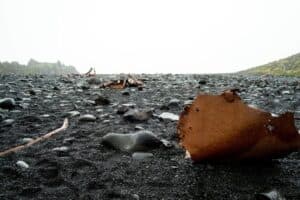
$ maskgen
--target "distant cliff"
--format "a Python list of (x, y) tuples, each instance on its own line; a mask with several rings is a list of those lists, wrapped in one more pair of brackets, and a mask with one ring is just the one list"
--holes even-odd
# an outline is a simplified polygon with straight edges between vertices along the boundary
[(65, 74), (78, 73), (75, 67), (71, 66), (68, 66), (63, 64), (59, 61), (55, 63), (51, 63), (39, 62), (32, 59), (28, 62), (28, 64), (27, 65), (23, 65), (18, 63), (19, 62), (0, 62), (0, 74), (7, 74), (11, 73), (20, 74), (26, 74), (24, 75), (31, 74), (38, 74), (57, 75), (61, 75)]
[(289, 57), (263, 65), (257, 67), (251, 68), (247, 70), (239, 72), (239, 73), (246, 74), (269, 74), (274, 75), (293, 76), (300, 76), (300, 53), (299, 53)]

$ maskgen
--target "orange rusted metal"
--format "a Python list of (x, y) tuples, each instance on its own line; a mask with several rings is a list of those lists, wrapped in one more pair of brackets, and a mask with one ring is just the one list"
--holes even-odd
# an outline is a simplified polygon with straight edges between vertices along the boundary
[(143, 86), (143, 82), (137, 79), (130, 75), (127, 76), (129, 77), (123, 80), (116, 80), (107, 82), (101, 85), (102, 88), (106, 88), (119, 89), (123, 89), (127, 87), (141, 87)]
[(192, 105), (186, 107), (181, 114), (177, 128), (181, 144), (194, 161), (211, 160), (219, 161), (226, 160), (257, 159), (275, 158), (283, 156), (293, 151), (297, 151), (300, 147), (300, 135), (295, 127), (293, 114), (288, 112), (274, 118), (272, 114), (264, 111), (247, 106), (233, 90), (228, 90), (219, 95), (199, 95)]

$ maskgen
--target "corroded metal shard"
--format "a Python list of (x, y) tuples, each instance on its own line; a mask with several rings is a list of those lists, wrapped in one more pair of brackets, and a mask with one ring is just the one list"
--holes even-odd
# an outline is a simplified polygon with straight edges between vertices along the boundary
[(300, 135), (295, 127), (293, 114), (288, 112), (274, 118), (272, 114), (264, 111), (247, 106), (233, 90), (228, 90), (219, 95), (199, 95), (192, 105), (186, 107), (181, 114), (177, 128), (181, 144), (188, 152), (194, 161), (211, 160), (219, 161), (226, 160), (259, 159), (268, 159), (280, 157), (292, 152), (300, 149)]
[(129, 74), (128, 78), (119, 80), (115, 80), (111, 81), (105, 83), (100, 86), (102, 88), (106, 88), (119, 89), (123, 89), (127, 87), (141, 87), (143, 86), (143, 82), (142, 81), (137, 79), (130, 75)]

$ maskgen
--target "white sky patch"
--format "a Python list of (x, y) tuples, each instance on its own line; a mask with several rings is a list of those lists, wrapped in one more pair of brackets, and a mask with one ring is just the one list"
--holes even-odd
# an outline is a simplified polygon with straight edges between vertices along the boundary
[(296, 0), (226, 0), (189, 1), (163, 0), (144, 1), (140, 0), (112, 0), (108, 1), (92, 0), (83, 0), (79, 1), (71, 0), (28, 0), (24, 1), (16, 0), (0, 0), (0, 61), (18, 61), (26, 64), (31, 57), (39, 61), (54, 62), (60, 60), (66, 64), (75, 65), (80, 72), (86, 72), (91, 67), (96, 67), (97, 73), (193, 73), (210, 73), (233, 72), (259, 65), (300, 52), (300, 28), (299, 24), (300, 14), (300, 1)]

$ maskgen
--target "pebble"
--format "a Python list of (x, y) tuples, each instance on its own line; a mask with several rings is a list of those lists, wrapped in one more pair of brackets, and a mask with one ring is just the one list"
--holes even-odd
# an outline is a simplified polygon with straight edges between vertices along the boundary
[(31, 138), (23, 138), (22, 141), (22, 143), (28, 143), (34, 140)]
[(17, 163), (16, 163), (19, 167), (24, 168), (29, 168), (29, 166), (26, 162), (22, 161), (17, 161)]
[(92, 122), (96, 121), (96, 117), (94, 115), (88, 114), (84, 114), (86, 115), (83, 115), (79, 117), (79, 121), (84, 122)]
[(184, 101), (184, 106), (191, 105), (193, 102), (193, 100), (188, 100)]
[(95, 100), (95, 104), (98, 105), (109, 105), (110, 104), (110, 100), (108, 98), (101, 96), (97, 96), (97, 98)]
[(168, 104), (168, 107), (178, 107), (180, 104), (180, 100), (178, 99), (171, 99)]
[(285, 198), (281, 195), (279, 191), (275, 190), (271, 190), (271, 191), (263, 193), (256, 194), (256, 199), (260, 200), (258, 199), (273, 200), (283, 200), (287, 199)]
[(178, 121), (179, 120), (179, 116), (172, 113), (167, 112), (163, 112), (163, 113), (159, 115), (159, 118), (164, 119), (168, 119), (174, 121)]
[(120, 106), (119, 106), (117, 110), (117, 114), (123, 114), (127, 112), (130, 108), (126, 106), (122, 105)]
[(66, 113), (65, 112), (64, 117), (73, 117), (81, 115), (80, 114), (80, 112), (78, 111), (71, 111)]
[(129, 91), (125, 90), (126, 91), (122, 91), (122, 95), (125, 96), (129, 96), (130, 95)]
[(70, 144), (74, 142), (75, 141), (75, 137), (68, 137), (70, 138), (66, 138), (63, 140), (63, 144)]
[(36, 95), (36, 91), (32, 89), (28, 91), (30, 95)]
[(132, 158), (136, 160), (140, 160), (150, 158), (154, 156), (152, 153), (142, 152), (136, 152), (132, 154)]
[(145, 151), (155, 148), (156, 148), (162, 145), (162, 143), (159, 138), (155, 136), (152, 132), (144, 130), (143, 131), (139, 131), (134, 133), (123, 134), (117, 133), (109, 133), (102, 137), (102, 143), (106, 144), (114, 148), (119, 150), (128, 152)]
[(5, 119), (7, 120), (3, 120), (2, 123), (3, 124), (6, 126), (10, 126), (16, 121), (13, 119)]
[(147, 111), (140, 111), (136, 109), (130, 109), (130, 110), (126, 112), (123, 116), (125, 120), (132, 122), (139, 122), (146, 121), (150, 119), (152, 115), (152, 111), (151, 110)]
[(16, 104), (14, 99), (12, 98), (2, 98), (4, 99), (0, 99), (0, 108), (7, 109), (12, 109), (14, 108)]
[(66, 146), (62, 146), (60, 147), (56, 147), (52, 149), (53, 151), (64, 152), (68, 151), (69, 149), (70, 148)]
[(134, 200), (139, 200), (140, 199), (139, 195), (135, 194), (133, 194), (132, 197)]

